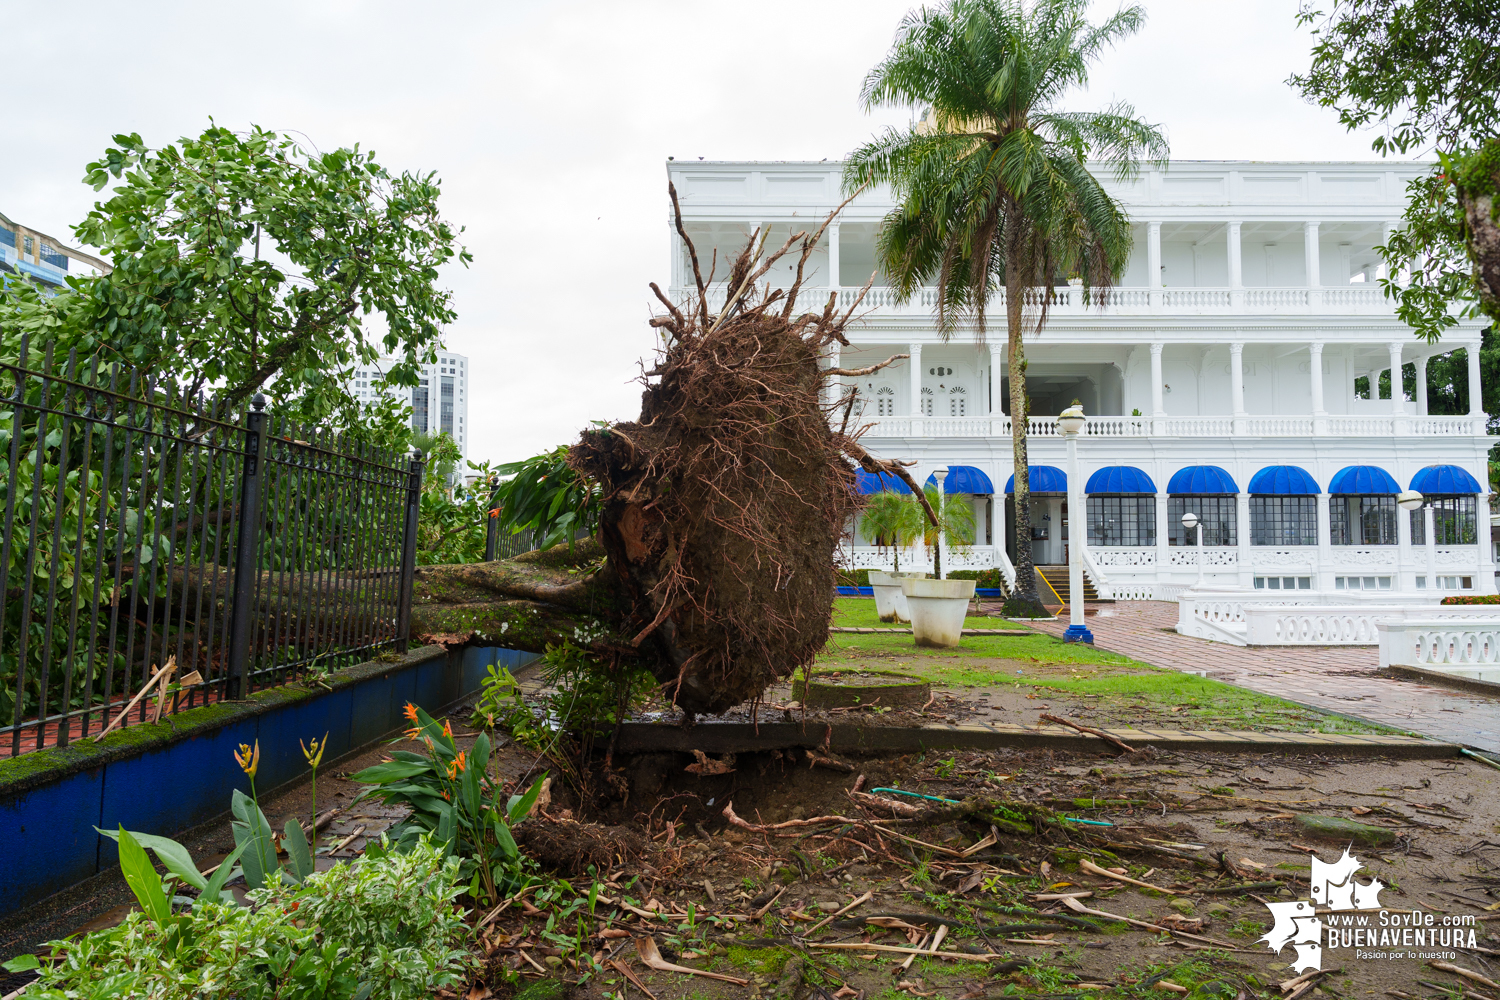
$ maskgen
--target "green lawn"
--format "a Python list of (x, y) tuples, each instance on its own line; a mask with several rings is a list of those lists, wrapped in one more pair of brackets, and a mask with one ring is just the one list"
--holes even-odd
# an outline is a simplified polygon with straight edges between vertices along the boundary
[[(909, 632), (887, 634), (833, 633), (817, 662), (818, 668), (865, 668), (903, 671), (921, 675), (941, 686), (975, 692), (983, 688), (1020, 707), (1045, 700), (1056, 708), (1087, 709), (1094, 724), (1130, 724), (1202, 729), (1251, 729), (1335, 732), (1394, 732), (1388, 728), (1333, 716), (1276, 698), (1199, 676), (1161, 668), (1082, 644), (1066, 643), (1040, 631), (1026, 636), (965, 636), (958, 647), (943, 649), (916, 648)], [(872, 599), (838, 598), (834, 625), (878, 625)], [(968, 618), (969, 627), (1012, 627), (1016, 623), (990, 618)]]

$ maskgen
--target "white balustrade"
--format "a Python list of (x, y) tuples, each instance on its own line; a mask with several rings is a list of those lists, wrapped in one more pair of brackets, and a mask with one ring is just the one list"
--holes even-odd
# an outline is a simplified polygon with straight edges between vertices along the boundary
[(1233, 432), (1233, 417), (1197, 416), (1167, 417), (1163, 422), (1167, 436), (1194, 437), (1229, 437)]
[(1429, 669), (1463, 678), (1500, 683), (1500, 607), (1490, 606), (1483, 609), (1488, 616), (1460, 623), (1453, 620), (1430, 617), (1411, 617), (1378, 623), (1380, 666), (1411, 666)]
[(1311, 416), (1252, 416), (1246, 420), (1246, 432), (1253, 436), (1299, 437), (1311, 436), (1314, 432), (1314, 422)]
[[(1238, 550), (1234, 548), (1214, 547), (1203, 547), (1202, 552), (1202, 562), (1205, 567), (1229, 567), (1238, 565)], [(1169, 549), (1169, 566), (1196, 567), (1199, 563), (1199, 546), (1173, 547)]]
[(1090, 545), (1085, 549), (1100, 567), (1155, 566), (1157, 559), (1157, 550), (1153, 547), (1102, 547)]
[[(1088, 438), (1133, 438), (1157, 436), (1154, 430), (1159, 423), (1164, 437), (1235, 437), (1235, 418), (1228, 416), (1169, 416), (1159, 422), (1148, 417), (1112, 416), (1090, 416), (1083, 433)], [(1367, 416), (1330, 416), (1325, 418), (1329, 436), (1364, 437), (1394, 437), (1398, 421), (1408, 434), (1427, 436), (1463, 436), (1486, 433), (1483, 422), (1466, 417), (1440, 417), (1375, 415)], [(921, 437), (1010, 437), (1011, 419), (999, 414), (990, 416), (964, 417), (922, 417)], [(1312, 416), (1279, 415), (1245, 417), (1243, 436), (1305, 438), (1315, 434), (1315, 421)], [(875, 437), (904, 437), (912, 435), (912, 418), (905, 416), (871, 418), (869, 434)], [(1028, 418), (1028, 436), (1045, 438), (1062, 437), (1054, 417), (1036, 416)]]
[(1292, 308), (1305, 307), (1309, 304), (1308, 288), (1250, 288), (1245, 290), (1245, 299), (1247, 308)]

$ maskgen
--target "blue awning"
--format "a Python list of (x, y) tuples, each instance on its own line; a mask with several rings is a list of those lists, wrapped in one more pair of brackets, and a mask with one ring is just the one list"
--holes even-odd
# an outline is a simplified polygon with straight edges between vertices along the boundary
[(1329, 494), (1356, 495), (1375, 495), (1394, 494), (1400, 492), (1399, 484), (1384, 470), (1375, 466), (1350, 466), (1342, 469), (1333, 476), (1329, 488)]
[(856, 471), (856, 489), (861, 494), (868, 495), (885, 491), (889, 491), (901, 494), (911, 494), (912, 490), (905, 482), (898, 477), (890, 473), (873, 474), (861, 469)]
[[(1029, 466), (1029, 491), (1033, 493), (1067, 493), (1066, 473), (1053, 466)], [(1013, 474), (1007, 481), (1005, 489), (1006, 494), (1013, 494), (1015, 478)]]
[[(994, 492), (992, 482), (982, 470), (971, 466), (948, 466), (948, 475), (944, 482), (944, 494), (963, 494), (988, 495)], [(928, 477), (925, 486), (936, 486), (936, 478), (933, 474)]]
[(1469, 495), (1482, 493), (1483, 489), (1477, 480), (1466, 470), (1461, 467), (1452, 465), (1432, 465), (1419, 470), (1411, 482), (1411, 488), (1425, 495)]
[(1085, 492), (1089, 494), (1156, 494), (1156, 489), (1153, 482), (1147, 474), (1134, 467), (1111, 466), (1100, 469), (1090, 476), (1086, 483)]
[(1249, 484), (1248, 493), (1263, 495), (1317, 495), (1320, 491), (1319, 486), (1310, 474), (1297, 466), (1268, 466), (1254, 474)]
[(1220, 467), (1209, 465), (1185, 467), (1174, 474), (1169, 481), (1167, 492), (1174, 495), (1219, 494), (1238, 494), (1238, 489), (1232, 477)]

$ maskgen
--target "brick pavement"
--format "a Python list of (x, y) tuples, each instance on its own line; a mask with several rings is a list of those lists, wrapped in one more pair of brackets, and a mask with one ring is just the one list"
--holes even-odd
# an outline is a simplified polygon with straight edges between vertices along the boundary
[[(1124, 602), (1092, 606), (1087, 620), (1097, 647), (1157, 666), (1193, 673), (1318, 708), (1489, 751), (1500, 751), (1500, 700), (1377, 673), (1378, 649), (1372, 646), (1334, 646), (1238, 647), (1176, 633), (1177, 604), (1165, 602)], [(1068, 625), (1065, 616), (1054, 622), (1034, 622), (1040, 630), (1060, 636)]]

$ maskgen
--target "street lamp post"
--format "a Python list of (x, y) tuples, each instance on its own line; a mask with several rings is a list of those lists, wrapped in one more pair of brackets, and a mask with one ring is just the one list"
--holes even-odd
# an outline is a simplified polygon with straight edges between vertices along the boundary
[(1432, 587), (1436, 587), (1437, 581), (1433, 575), (1435, 568), (1432, 561), (1433, 545), (1434, 520), (1432, 508), (1426, 504), (1425, 498), (1419, 491), (1408, 489), (1397, 494), (1396, 501), (1398, 506), (1409, 513), (1426, 507), (1424, 521), (1425, 530), (1424, 547), (1428, 555), (1427, 562), (1427, 577)]
[(1087, 420), (1081, 405), (1075, 403), (1059, 415), (1058, 424), (1066, 439), (1069, 506), (1068, 526), (1069, 532), (1069, 597), (1070, 623), (1064, 635), (1064, 642), (1082, 642), (1092, 644), (1095, 638), (1085, 624), (1084, 591), (1081, 549), (1086, 531), (1080, 532), (1078, 525), (1086, 525), (1086, 517), (1080, 517), (1081, 491), (1077, 488), (1080, 481), (1077, 456), (1077, 439)]
[(938, 502), (937, 512), (939, 524), (937, 528), (937, 539), (934, 549), (936, 563), (935, 567), (935, 577), (940, 580), (944, 579), (945, 533), (943, 529), (945, 501), (945, 491), (944, 486), (945, 480), (950, 470), (946, 467), (935, 470), (933, 474), (937, 484)]
[(1204, 583), (1204, 566), (1202, 528), (1201, 520), (1196, 513), (1189, 511), (1182, 516), (1182, 524), (1190, 531), (1196, 530), (1196, 558), (1198, 569), (1197, 587), (1201, 588)]

